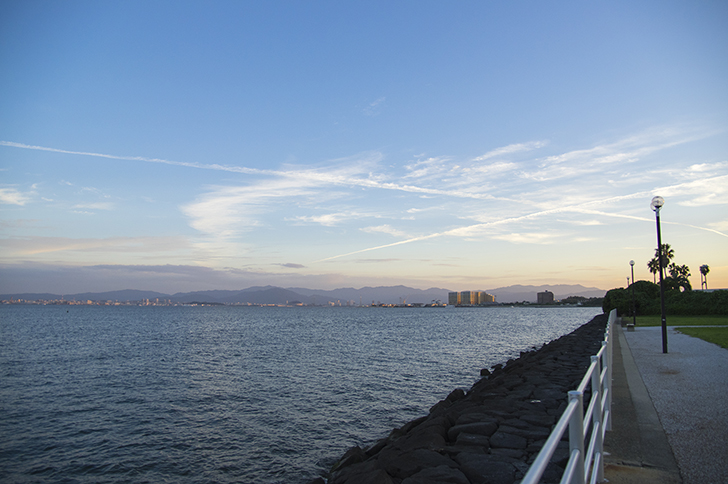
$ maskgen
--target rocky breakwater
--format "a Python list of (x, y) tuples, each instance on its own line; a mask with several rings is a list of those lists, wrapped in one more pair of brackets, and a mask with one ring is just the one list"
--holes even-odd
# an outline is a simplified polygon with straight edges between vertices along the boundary
[[(577, 387), (590, 363), (590, 356), (597, 353), (603, 340), (608, 315), (600, 315), (573, 332), (532, 351), (522, 352), (520, 357), (481, 372), (482, 377), (467, 393), (458, 388), (432, 407), (428, 415), (407, 423), (367, 449), (353, 447), (333, 466), (328, 479), (328, 484), (513, 484), (523, 477), (567, 405), (567, 392)], [(563, 440), (552, 460), (542, 482), (558, 482), (568, 459), (568, 442)], [(323, 478), (313, 482), (324, 483)]]

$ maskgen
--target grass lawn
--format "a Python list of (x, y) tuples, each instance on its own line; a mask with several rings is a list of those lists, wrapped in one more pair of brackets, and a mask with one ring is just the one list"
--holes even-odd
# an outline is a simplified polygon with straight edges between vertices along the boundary
[(724, 348), (728, 348), (728, 327), (679, 327), (675, 329), (682, 333), (705, 340), (705, 341), (716, 344)]
[[(668, 326), (687, 326), (728, 325), (728, 316), (719, 316), (715, 315), (701, 316), (676, 316), (666, 315), (666, 322)], [(661, 316), (638, 316), (636, 319), (637, 326), (661, 326)], [(632, 317), (623, 316), (624, 320), (632, 321)]]

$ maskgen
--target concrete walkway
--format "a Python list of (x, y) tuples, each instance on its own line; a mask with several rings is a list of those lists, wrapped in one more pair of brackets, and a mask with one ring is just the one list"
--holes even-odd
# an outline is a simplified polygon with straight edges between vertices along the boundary
[(610, 483), (655, 482), (694, 484), (713, 483), (728, 483), (728, 350), (702, 340), (678, 333), (672, 328), (668, 329), (668, 354), (662, 354), (661, 327), (638, 327), (632, 332), (618, 328), (615, 343), (613, 431), (607, 433), (605, 445), (608, 452), (606, 476)]

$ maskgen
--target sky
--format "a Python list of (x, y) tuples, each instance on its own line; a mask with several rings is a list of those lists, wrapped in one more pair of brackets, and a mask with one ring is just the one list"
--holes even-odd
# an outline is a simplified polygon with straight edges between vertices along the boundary
[(169, 293), (266, 285), (325, 289), (402, 284), (422, 289), (483, 290), (517, 284), (577, 284), (604, 289), (626, 286), (632, 259), (636, 279), (654, 280), (646, 267), (657, 246), (653, 195), (666, 199), (660, 215), (663, 242), (673, 246), (676, 263), (690, 266), (692, 286), (700, 288), (699, 265), (709, 265), (708, 288), (728, 288), (728, 24), (728, 3), (721, 1), (500, 2), (368, 1), (105, 1), (0, 1), (0, 293), (108, 291), (131, 288)]

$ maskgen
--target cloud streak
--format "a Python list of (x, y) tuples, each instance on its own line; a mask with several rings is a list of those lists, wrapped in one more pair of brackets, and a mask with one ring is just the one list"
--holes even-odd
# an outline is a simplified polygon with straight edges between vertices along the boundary
[[(596, 205), (603, 206), (630, 199), (645, 199), (653, 193), (675, 193), (683, 189), (688, 190), (695, 188), (696, 182), (690, 182), (676, 185), (654, 190), (588, 201), (577, 205), (569, 205), (531, 213), (515, 217), (505, 218), (493, 221), (455, 228), (450, 230), (419, 236), (396, 242), (358, 250), (321, 259), (314, 262), (325, 262), (358, 254), (446, 236), (459, 237), (471, 237), (482, 233), (487, 229), (509, 224), (522, 222), (560, 213), (576, 213), (641, 221), (652, 222), (654, 219), (626, 214), (605, 212), (588, 208)], [(515, 233), (506, 235), (500, 234), (491, 234), (494, 238), (516, 242), (539, 242), (551, 240), (554, 236), (542, 234), (520, 234)], [(677, 222), (662, 222), (666, 224), (682, 226), (713, 233), (728, 239), (728, 235), (715, 229)], [(722, 176), (707, 181), (722, 183), (728, 176)]]
[(515, 153), (531, 151), (548, 145), (546, 141), (531, 141), (533, 142), (520, 143), (508, 145), (503, 147), (497, 148), (473, 159), (473, 161), (482, 161)]
[(116, 252), (131, 253), (168, 252), (175, 247), (186, 247), (186, 240), (181, 237), (160, 237), (146, 236), (144, 237), (123, 237), (89, 238), (49, 237), (13, 237), (0, 239), (0, 245), (3, 249), (3, 258), (36, 256), (43, 254), (66, 252)]
[[(604, 209), (658, 194), (674, 198), (679, 206), (698, 207), (728, 203), (728, 162), (639, 165), (642, 179), (630, 186), (620, 178), (634, 164), (659, 152), (708, 136), (705, 132), (656, 129), (586, 148), (543, 154), (551, 145), (545, 141), (532, 141), (495, 148), (476, 158), (460, 160), (452, 156), (425, 156), (399, 166), (385, 160), (383, 153), (372, 151), (329, 161), (318, 166), (283, 165), (277, 169), (260, 169), (219, 164), (177, 162), (163, 159), (66, 150), (2, 141), (2, 146), (75, 155), (151, 163), (249, 175), (240, 182), (226, 180), (227, 184), (202, 186), (203, 192), (179, 207), (199, 236), (189, 243), (209, 260), (230, 261), (237, 259), (252, 230), (282, 225), (302, 227), (339, 227), (342, 233), (368, 233), (368, 240), (379, 238), (372, 246), (327, 257), (311, 257), (317, 264), (364, 253), (444, 237), (466, 239), (486, 237), (514, 244), (529, 243), (547, 244), (563, 240), (590, 240), (587, 236), (533, 226), (539, 219), (571, 225), (570, 230), (590, 230), (603, 224), (604, 217), (648, 222), (651, 218), (634, 216), (628, 210)], [(6, 188), (0, 195), (5, 203), (26, 203), (17, 190)], [(108, 203), (72, 205), (78, 209), (108, 210), (116, 207)], [(687, 227), (727, 237), (722, 231), (683, 223)], [(71, 243), (59, 246), (59, 251), (84, 250)], [(370, 218), (385, 219), (372, 226)], [(431, 231), (431, 227), (453, 227), (448, 229)], [(389, 242), (383, 237), (398, 237), (397, 241)], [(308, 269), (291, 265), (282, 266), (292, 269)], [(406, 219), (406, 229), (397, 225)], [(269, 265), (282, 265), (272, 260)]]

